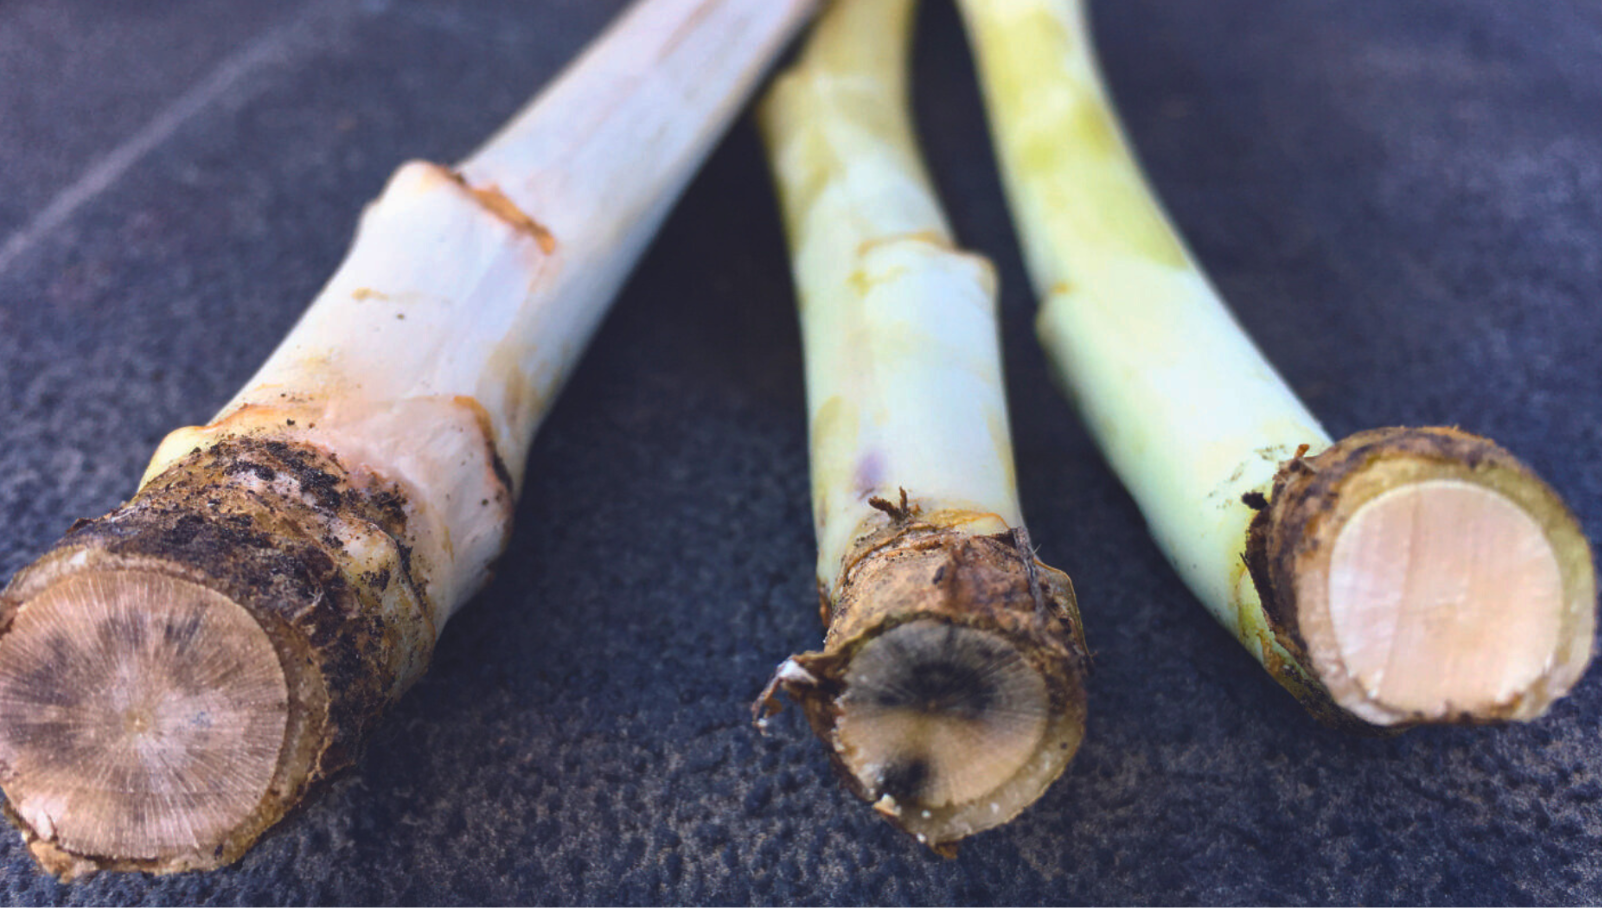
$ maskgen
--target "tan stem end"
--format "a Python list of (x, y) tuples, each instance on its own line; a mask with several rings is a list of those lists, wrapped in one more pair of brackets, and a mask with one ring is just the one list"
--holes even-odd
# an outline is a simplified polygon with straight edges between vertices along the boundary
[(7, 797), (6, 812), (43, 868), (65, 879), (104, 869), (170, 872), (214, 868), (236, 860), (318, 782), (351, 762), (383, 711), (426, 664), (434, 642), (419, 559), (411, 554), (411, 507), (402, 488), (355, 469), (313, 445), (265, 437), (224, 439), (174, 462), (126, 505), (99, 520), (79, 522), (58, 545), (16, 576), (0, 594), (0, 783)]
[[(891, 517), (893, 525), (858, 542), (830, 604), (831, 623), (824, 650), (787, 659), (769, 690), (783, 687), (800, 704), (848, 786), (890, 822), (942, 854), (952, 854), (961, 838), (1008, 822), (1037, 799), (1062, 772), (1082, 741), (1086, 714), (1085, 677), (1087, 662), (1076, 604), (1068, 577), (1036, 561), (1022, 531), (975, 537), (958, 529), (972, 514), (918, 516), (907, 511)], [(766, 696), (761, 706), (777, 706)]]
[(237, 603), (200, 584), (149, 571), (111, 570), (71, 573), (22, 605), (0, 643), (0, 758), (10, 810), (35, 837), (35, 852), (69, 876), (80, 853), (141, 862), (209, 864), (265, 797), (282, 751), (288, 718), (288, 687), (274, 645), (255, 620)]
[(1590, 658), (1596, 611), (1596, 585), (1590, 549), (1575, 520), (1554, 493), (1511, 455), (1488, 440), (1448, 428), (1374, 430), (1347, 438), (1315, 458), (1288, 461), (1275, 480), (1272, 503), (1254, 520), (1249, 559), (1267, 613), (1281, 641), (1321, 683), (1335, 707), (1374, 726), (1533, 719), (1577, 682)]

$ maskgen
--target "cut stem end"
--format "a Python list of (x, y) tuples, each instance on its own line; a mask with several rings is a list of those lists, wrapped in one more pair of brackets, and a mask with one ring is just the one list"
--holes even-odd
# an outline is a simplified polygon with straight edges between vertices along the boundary
[(164, 574), (132, 570), (91, 570), (68, 574), (22, 604), (0, 642), (0, 765), (10, 810), (38, 846), (100, 861), (170, 862), (187, 856), (206, 861), (259, 806), (274, 775), (285, 738), (289, 697), (285, 676), (270, 638), (244, 608), (209, 588)]
[(1392, 488), (1361, 506), (1339, 531), (1331, 548), (1327, 592), (1329, 619), (1339, 657), (1360, 688), (1378, 705), (1401, 714), (1448, 715), (1456, 709), (1473, 713), (1493, 710), (1510, 702), (1548, 670), (1557, 645), (1563, 609), (1561, 574), (1555, 551), (1536, 522), (1501, 493), (1457, 480), (1428, 480)]
[(927, 827), (937, 842), (948, 838), (941, 826), (962, 808), (985, 799), (995, 802), (995, 814), (1015, 815), (1039, 793), (1022, 793), (1009, 783), (1027, 768), (1041, 748), (1049, 723), (1052, 702), (1044, 679), (1008, 640), (987, 630), (919, 619), (877, 636), (858, 651), (845, 670), (845, 691), (837, 700), (836, 742), (843, 765), (881, 811), (893, 811), (909, 829)]
[(959, 839), (1010, 821), (1043, 794), (1064, 769), (1082, 742), (1086, 715), (1084, 647), (1071, 585), (1063, 574), (1036, 562), (1017, 532), (973, 537), (944, 525), (943, 515), (931, 515), (931, 523), (904, 523), (861, 539), (834, 597), (827, 650), (794, 657), (783, 664), (759, 706), (772, 709), (771, 689), (780, 686), (799, 702), (850, 788), (892, 823), (942, 854), (952, 854)]
[(1588, 663), (1595, 618), (1595, 580), (1588, 547), (1573, 518), (1549, 489), (1506, 452), (1484, 439), (1449, 429), (1392, 429), (1353, 435), (1311, 461), (1292, 461), (1276, 480), (1273, 505), (1259, 517), (1253, 540), (1270, 580), (1263, 598), (1271, 616), (1279, 618), (1288, 647), (1302, 649), (1336, 705), (1369, 723), (1380, 726), (1535, 718), (1574, 684)]

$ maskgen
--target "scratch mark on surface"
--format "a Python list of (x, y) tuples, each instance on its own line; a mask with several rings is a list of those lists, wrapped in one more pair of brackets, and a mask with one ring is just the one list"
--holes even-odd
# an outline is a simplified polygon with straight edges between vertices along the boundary
[(5, 270), (40, 241), (67, 222), (78, 209), (111, 187), (132, 167), (176, 132), (189, 120), (223, 96), (246, 77), (267, 64), (284, 60), (287, 46), (303, 34), (316, 35), (329, 32), (320, 13), (336, 7), (316, 1), (305, 6), (298, 15), (224, 60), (210, 74), (158, 113), (130, 137), (96, 160), (76, 181), (55, 195), (45, 207), (0, 245), (0, 273)]

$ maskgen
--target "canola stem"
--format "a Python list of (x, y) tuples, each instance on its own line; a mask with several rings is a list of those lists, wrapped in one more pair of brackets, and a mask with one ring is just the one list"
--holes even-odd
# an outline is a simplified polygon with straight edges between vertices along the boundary
[(1265, 492), (1280, 464), (1306, 443), (1315, 454), (1331, 442), (1328, 436), (1242, 331), (1151, 195), (1107, 102), (1078, 0), (959, 0), (973, 42), (1007, 193), (1041, 307), (1037, 322), (1043, 345), (1106, 456), (1131, 493), (1170, 562), (1213, 615), (1263, 661), (1261, 605), (1239, 555), (1252, 513), (1240, 500), (1249, 491)]
[(1333, 442), (1240, 328), (1161, 210), (1123, 136), (1099, 76), (1082, 0), (957, 0), (975, 53), (1004, 184), (1040, 305), (1037, 330), (1056, 371), (1114, 470), (1132, 494), (1162, 551), (1203, 605), (1278, 679), (1322, 719), (1347, 727), (1534, 717), (1572, 685), (1588, 661), (1595, 614), (1595, 575), (1580, 527), (1550, 488), (1492, 442), (1450, 429), (1385, 429)]
[(651, 0), (634, 4), (545, 90), (455, 170), (424, 162), (404, 164), (364, 215), (352, 250), (303, 317), (243, 390), (205, 428), (180, 430), (163, 442), (145, 475), (148, 482), (199, 445), (258, 429), (267, 414), (276, 434), (322, 440), (336, 450), (348, 446), (380, 472), (418, 488), (437, 525), (425, 547), (436, 562), (451, 565), (433, 576), (430, 599), (436, 630), (486, 581), (488, 564), (504, 545), (510, 511), (487, 520), (483, 505), (507, 479), (506, 503), (516, 497), (532, 437), (615, 295), (688, 182), (774, 58), (812, 9), (815, 0)]
[(241, 392), (207, 425), (176, 430), (161, 443), (133, 500), (97, 521), (84, 521), (0, 592), (0, 774), (8, 813), (41, 865), (64, 878), (104, 869), (170, 872), (230, 864), (320, 781), (353, 761), (384, 710), (424, 672), (441, 626), (483, 585), (506, 542), (532, 436), (612, 299), (673, 204), (779, 52), (811, 12), (815, 0), (638, 0), (586, 53), (457, 170), (421, 161), (403, 165), (363, 216), (350, 253), (296, 326)]
[(818, 579), (825, 589), (834, 586), (844, 557), (868, 524), (885, 519), (868, 501), (875, 496), (894, 502), (903, 487), (924, 511), (960, 510), (978, 515), (971, 532), (997, 532), (1020, 524), (995, 317), (996, 284), (992, 266), (982, 257), (956, 248), (917, 151), (906, 101), (906, 64), (914, 3), (909, 0), (869, 0), (838, 4), (823, 18), (798, 67), (782, 76), (761, 109), (791, 244), (805, 349), (814, 515), (819, 543)]
[(1014, 478), (998, 336), (994, 271), (987, 260), (956, 248), (916, 147), (906, 95), (914, 0), (842, 0), (823, 15), (799, 62), (777, 81), (760, 111), (789, 237), (805, 351), (818, 583), (828, 629), (823, 650), (795, 656), (780, 666), (758, 709), (777, 708), (771, 694), (781, 687), (798, 701), (850, 788), (894, 824), (944, 855), (967, 835), (1005, 823), (1039, 797), (1071, 759), (1085, 728), (1084, 648), (1069, 578), (1036, 560), (1023, 527)]

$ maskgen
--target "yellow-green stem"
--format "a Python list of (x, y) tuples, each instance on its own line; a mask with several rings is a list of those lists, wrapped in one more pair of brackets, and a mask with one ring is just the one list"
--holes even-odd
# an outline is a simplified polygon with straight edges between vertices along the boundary
[(791, 246), (805, 348), (814, 511), (819, 548), (817, 575), (829, 629), (824, 650), (788, 660), (775, 679), (800, 701), (851, 787), (900, 827), (937, 849), (1009, 819), (1036, 798), (1062, 770), (1082, 736), (1084, 705), (1078, 619), (1067, 577), (1037, 562), (1023, 532), (1014, 479), (998, 339), (994, 272), (987, 260), (956, 248), (916, 148), (906, 94), (914, 0), (845, 0), (826, 12), (797, 66), (780, 77), (760, 111)]
[[(1490, 442), (1435, 430), (1393, 430), (1382, 441), (1360, 435), (1335, 445), (1241, 330), (1151, 194), (1102, 88), (1081, 0), (958, 0), (975, 52), (1005, 188), (1041, 307), (1037, 330), (1056, 371), (1109, 461), (1137, 502), (1163, 552), (1199, 599), (1274, 675), (1322, 717), (1344, 726), (1532, 717), (1569, 688), (1587, 663), (1595, 608), (1595, 578), (1579, 527), (1550, 489)], [(1377, 519), (1357, 519), (1356, 508), (1330, 505), (1342, 518), (1277, 526), (1297, 510), (1302, 487), (1288, 478), (1337, 463), (1353, 475), (1350, 491), (1375, 487), (1364, 475), (1384, 463), (1425, 465), (1385, 470), (1412, 485)], [(1414, 513), (1429, 516), (1432, 526), (1460, 528), (1458, 540), (1431, 539), (1413, 549), (1431, 557), (1387, 556), (1384, 550), (1414, 538), (1405, 521)], [(1497, 616), (1509, 607), (1544, 613), (1505, 644)], [(1383, 669), (1437, 658), (1448, 680), (1431, 679), (1429, 669)], [(1472, 591), (1452, 581), (1467, 565), (1480, 580)], [(1290, 550), (1317, 555), (1291, 571)], [(1253, 546), (1278, 546), (1278, 553), (1247, 550), (1250, 524)], [(1510, 554), (1499, 541), (1518, 539), (1522, 551)]]

